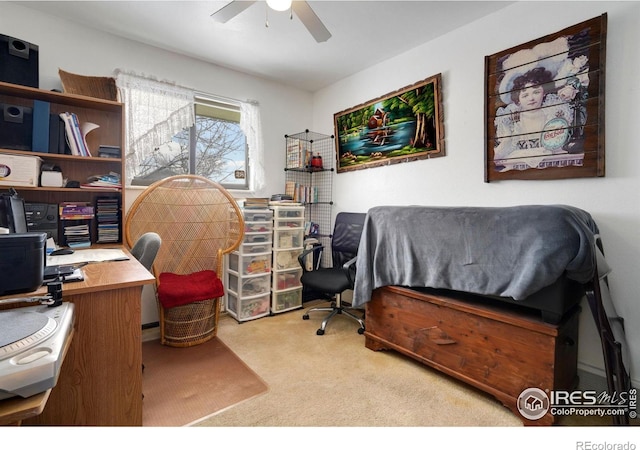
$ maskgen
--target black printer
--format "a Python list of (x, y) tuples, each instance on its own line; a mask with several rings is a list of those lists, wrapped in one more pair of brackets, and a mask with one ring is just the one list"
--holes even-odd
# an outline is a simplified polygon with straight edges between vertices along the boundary
[(0, 295), (29, 292), (36, 290), (43, 284), (44, 270), (46, 262), (46, 244), (47, 234), (39, 232), (21, 233), (0, 234)]

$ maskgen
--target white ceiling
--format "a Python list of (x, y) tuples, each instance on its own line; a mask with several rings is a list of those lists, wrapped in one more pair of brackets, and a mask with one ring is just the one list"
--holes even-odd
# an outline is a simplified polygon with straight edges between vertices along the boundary
[(250, 74), (274, 80), (312, 92), (492, 13), (513, 3), (504, 1), (309, 1), (310, 5), (333, 36), (326, 42), (317, 43), (296, 16), (291, 21), (289, 12), (268, 11), (269, 27), (264, 27), (267, 9), (265, 2), (258, 2), (224, 24), (216, 22), (209, 16), (230, 2), (226, 1), (26, 1), (17, 3), (113, 34)]

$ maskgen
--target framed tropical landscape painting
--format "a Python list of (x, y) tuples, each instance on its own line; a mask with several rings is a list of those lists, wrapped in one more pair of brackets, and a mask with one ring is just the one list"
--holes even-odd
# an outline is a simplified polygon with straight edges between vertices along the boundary
[(334, 114), (337, 164), (337, 173), (341, 172), (444, 156), (444, 120), (441, 89), (441, 73), (414, 84), (338, 113)]

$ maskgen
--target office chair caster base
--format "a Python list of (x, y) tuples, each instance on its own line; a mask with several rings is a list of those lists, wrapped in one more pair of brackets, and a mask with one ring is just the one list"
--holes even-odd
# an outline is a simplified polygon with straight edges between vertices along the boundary
[(325, 331), (326, 330), (320, 329), (319, 328), (316, 332), (316, 334), (320, 336), (323, 335), (324, 335)]

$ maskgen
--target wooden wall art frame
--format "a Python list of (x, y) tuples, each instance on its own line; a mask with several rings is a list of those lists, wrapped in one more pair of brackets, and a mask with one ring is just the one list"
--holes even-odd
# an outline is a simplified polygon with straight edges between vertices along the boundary
[(338, 113), (334, 114), (335, 137), (336, 141), (337, 173), (443, 156), (445, 155), (444, 140), (444, 119), (441, 89), (441, 73), (409, 86)]
[(530, 180), (599, 177), (605, 176), (605, 69), (607, 18), (605, 14), (536, 40), (503, 51), (485, 58), (485, 182), (510, 179), (526, 179)]

